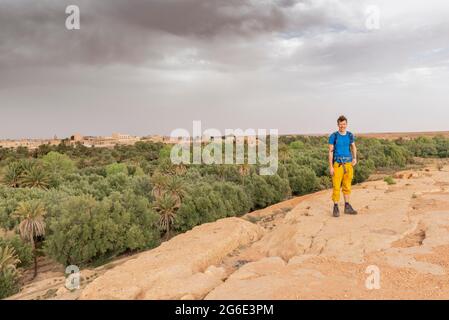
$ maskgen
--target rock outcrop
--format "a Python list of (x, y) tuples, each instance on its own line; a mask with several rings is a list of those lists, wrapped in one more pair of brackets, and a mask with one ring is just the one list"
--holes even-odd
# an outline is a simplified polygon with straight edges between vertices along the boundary
[[(397, 175), (396, 184), (390, 186), (382, 181), (368, 182), (355, 187), (352, 204), (360, 211), (357, 216), (343, 215), (336, 219), (330, 215), (329, 192), (321, 192), (304, 200), (286, 215), (282, 222), (240, 255), (259, 256), (263, 258), (246, 264), (227, 278), (225, 282), (210, 292), (204, 299), (333, 299), (368, 298), (372, 299), (387, 298), (394, 299), (449, 298), (449, 171), (445, 171), (429, 170), (414, 173), (406, 172)], [(378, 269), (381, 281), (379, 290), (370, 290), (366, 284), (370, 265)]]

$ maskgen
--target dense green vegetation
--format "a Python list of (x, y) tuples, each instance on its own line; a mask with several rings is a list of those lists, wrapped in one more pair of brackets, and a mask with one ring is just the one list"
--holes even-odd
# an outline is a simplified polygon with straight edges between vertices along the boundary
[[(44, 254), (65, 265), (74, 264), (80, 266), (102, 263), (118, 255), (155, 247), (163, 240), (200, 224), (231, 216), (237, 216), (276, 203), (293, 195), (301, 195), (331, 187), (331, 180), (328, 174), (328, 154), (327, 137), (289, 137), (280, 137), (279, 156), (280, 160), (278, 172), (273, 176), (261, 176), (257, 165), (174, 165), (169, 161), (170, 146), (164, 144), (139, 142), (132, 146), (118, 146), (112, 149), (61, 145), (52, 147), (44, 146), (32, 151), (22, 148), (14, 150), (0, 148), (0, 227), (4, 230), (15, 230), (18, 236), (8, 240), (0, 240), (1, 252), (4, 256), (0, 266), (0, 298), (9, 295), (17, 289), (17, 276), (16, 267), (30, 266), (39, 254)], [(359, 163), (355, 170), (355, 182), (363, 182), (375, 170), (384, 168), (399, 169), (412, 162), (414, 157), (449, 157), (449, 139), (441, 137), (391, 141), (363, 138), (357, 139)]]

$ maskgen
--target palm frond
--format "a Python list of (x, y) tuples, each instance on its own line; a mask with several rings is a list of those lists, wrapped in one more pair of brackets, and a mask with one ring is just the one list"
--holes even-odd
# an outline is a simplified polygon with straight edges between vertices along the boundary
[(15, 252), (14, 248), (12, 248), (8, 246), (4, 247), (0, 247), (0, 273), (4, 273), (9, 272), (15, 273), (16, 271), (16, 266), (21, 262), (18, 258)]

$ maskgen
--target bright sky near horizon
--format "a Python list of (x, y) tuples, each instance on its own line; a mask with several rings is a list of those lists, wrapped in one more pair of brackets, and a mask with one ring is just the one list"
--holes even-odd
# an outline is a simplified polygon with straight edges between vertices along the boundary
[[(349, 117), (349, 130), (356, 132), (437, 131), (449, 129), (449, 0), (151, 0), (147, 1), (133, 0), (1, 0), (0, 8), (0, 138), (43, 137), (65, 137), (77, 132), (87, 135), (110, 135), (113, 131), (138, 135), (167, 134), (178, 127), (192, 131), (192, 120), (201, 120), (203, 129), (254, 128), (278, 129), (280, 133), (324, 133), (336, 130), (336, 119), (341, 113)], [(67, 5), (79, 5), (81, 30), (66, 30)], [(379, 10), (378, 28), (373, 28), (371, 23), (378, 20), (372, 10), (373, 6)]]

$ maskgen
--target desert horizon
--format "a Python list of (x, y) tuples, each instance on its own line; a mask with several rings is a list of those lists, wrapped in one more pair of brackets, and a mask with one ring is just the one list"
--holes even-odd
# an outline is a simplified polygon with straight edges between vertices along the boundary
[[(385, 131), (373, 132), (375, 131), (365, 132), (353, 131), (353, 133), (360, 136), (371, 137), (395, 137), (430, 136), (435, 136), (440, 135), (445, 136), (449, 135), (449, 130), (430, 130), (426, 131)], [(310, 132), (306, 133), (296, 132), (280, 132), (278, 136), (325, 136), (330, 134), (335, 131), (335, 128), (328, 131), (330, 132)], [(55, 138), (60, 139), (69, 139), (71, 135), (61, 138), (57, 135), (53, 135), (53, 138), (49, 137), (20, 137), (16, 138), (12, 137), (0, 137), (0, 141), (13, 140), (50, 140)], [(130, 135), (130, 136), (142, 138), (159, 137), (169, 137), (171, 134), (167, 134), (153, 133), (155, 134), (135, 135)], [(82, 136), (91, 137), (105, 137), (105, 135), (95, 135), (87, 134)]]

